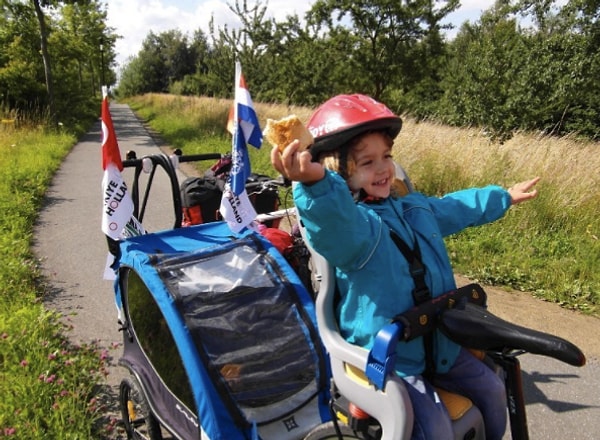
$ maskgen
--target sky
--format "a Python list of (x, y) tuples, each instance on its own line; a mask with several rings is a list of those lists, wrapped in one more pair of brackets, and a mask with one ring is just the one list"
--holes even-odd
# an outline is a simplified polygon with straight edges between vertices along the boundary
[[(129, 58), (136, 55), (141, 48), (142, 43), (151, 30), (155, 34), (170, 30), (177, 29), (191, 37), (194, 31), (200, 28), (208, 35), (208, 24), (212, 15), (217, 28), (226, 24), (230, 27), (235, 27), (238, 21), (234, 13), (229, 9), (228, 4), (235, 4), (235, 0), (103, 0), (107, 4), (108, 26), (115, 28), (115, 33), (122, 37), (116, 41), (117, 64), (122, 67)], [(474, 23), (480, 16), (482, 11), (488, 8), (493, 4), (493, 0), (462, 0), (462, 6), (448, 17), (448, 21), (456, 25), (456, 29), (448, 35), (452, 38), (461, 24), (468, 20)], [(301, 18), (310, 7), (314, 0), (268, 0), (267, 13), (279, 21), (285, 20), (286, 16), (296, 13)], [(252, 0), (248, 0), (248, 4), (253, 5)], [(264, 6), (267, 0), (262, 0)]]

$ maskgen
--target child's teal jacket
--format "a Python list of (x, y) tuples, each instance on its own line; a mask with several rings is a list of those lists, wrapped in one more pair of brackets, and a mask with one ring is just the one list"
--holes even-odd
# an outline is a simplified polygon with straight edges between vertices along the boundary
[[(349, 342), (368, 349), (372, 346), (376, 333), (396, 315), (414, 306), (412, 295), (414, 284), (407, 261), (390, 237), (390, 227), (412, 248), (417, 239), (427, 269), (426, 281), (433, 298), (456, 288), (454, 277), (443, 238), (471, 226), (481, 225), (501, 218), (511, 205), (511, 198), (506, 190), (498, 186), (457, 191), (440, 198), (411, 193), (400, 198), (387, 198), (374, 203), (355, 202), (345, 181), (335, 172), (327, 171), (324, 179), (312, 185), (297, 184), (294, 189), (295, 204), (306, 231), (309, 243), (336, 268), (337, 281), (341, 297), (337, 312), (341, 333)], [(398, 342), (396, 369), (400, 377), (421, 374), (425, 367), (425, 356), (422, 337), (408, 342)], [(434, 339), (434, 356), (437, 372), (444, 373), (453, 365), (460, 348), (437, 330)]]

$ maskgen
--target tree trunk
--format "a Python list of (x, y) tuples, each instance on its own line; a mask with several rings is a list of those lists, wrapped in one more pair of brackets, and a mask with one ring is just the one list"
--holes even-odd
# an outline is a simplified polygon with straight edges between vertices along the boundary
[(31, 0), (32, 3), (35, 9), (39, 24), (40, 32), (40, 38), (41, 52), (44, 64), (45, 78), (48, 97), (49, 123), (55, 128), (57, 123), (56, 116), (57, 118), (55, 107), (53, 81), (50, 56), (48, 51), (47, 42), (47, 30), (44, 13), (43, 13), (39, 0)]

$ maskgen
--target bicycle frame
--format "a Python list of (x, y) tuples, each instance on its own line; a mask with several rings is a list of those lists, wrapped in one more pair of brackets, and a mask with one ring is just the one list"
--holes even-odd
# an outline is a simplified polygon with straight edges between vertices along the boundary
[(489, 352), (488, 356), (501, 368), (504, 373), (505, 386), (507, 395), (507, 403), (512, 440), (528, 440), (529, 438), (526, 409), (524, 396), (520, 360), (516, 357), (526, 352), (522, 350), (517, 351), (497, 352)]

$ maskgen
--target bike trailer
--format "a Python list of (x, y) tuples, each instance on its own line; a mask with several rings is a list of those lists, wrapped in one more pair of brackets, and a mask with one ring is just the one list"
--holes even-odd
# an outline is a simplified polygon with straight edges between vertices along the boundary
[(115, 290), (123, 321), (124, 349), (120, 364), (126, 367), (135, 378), (154, 418), (176, 438), (189, 439), (198, 438), (216, 440), (256, 439), (290, 440), (303, 438), (311, 429), (329, 420), (329, 366), (317, 331), (314, 304), (298, 277), (285, 260), (266, 239), (252, 232), (234, 235), (223, 221), (143, 235), (125, 240), (120, 244), (121, 252)]

